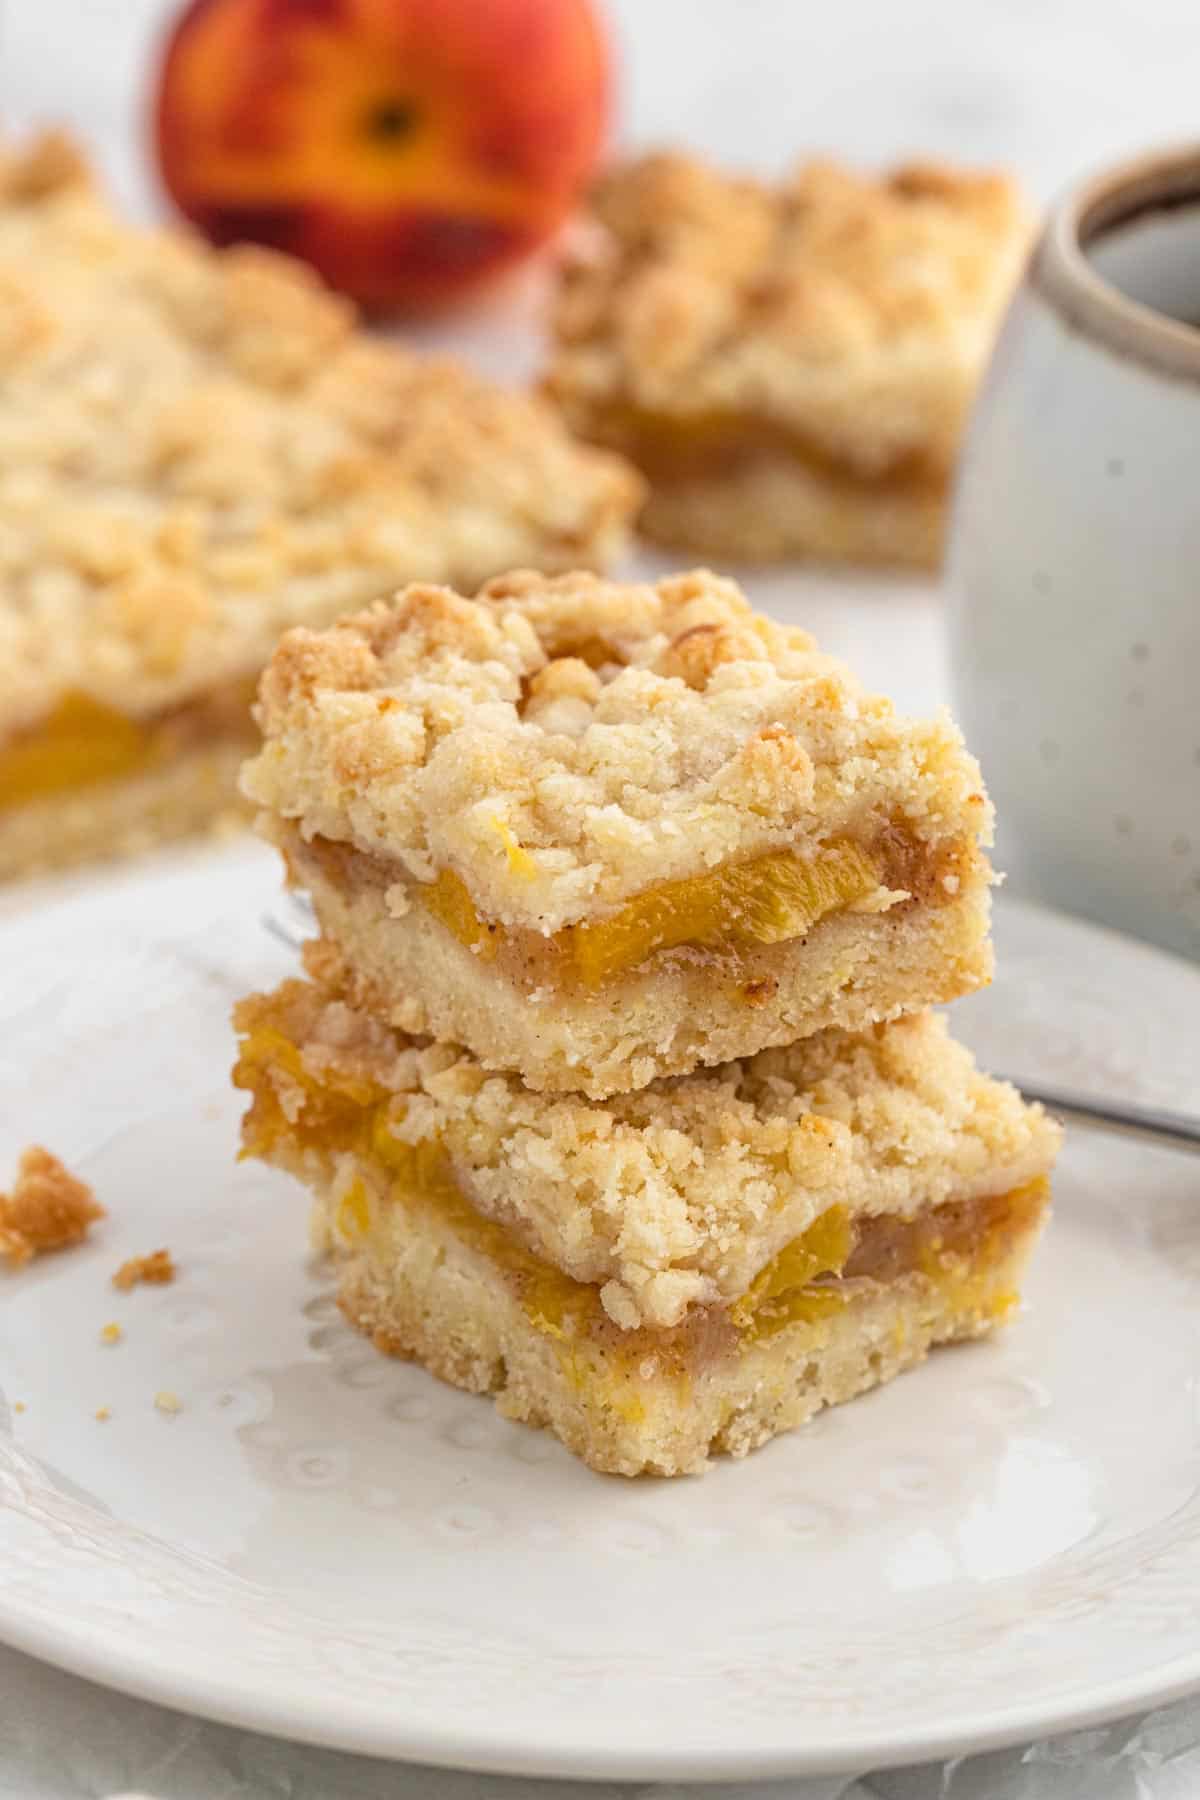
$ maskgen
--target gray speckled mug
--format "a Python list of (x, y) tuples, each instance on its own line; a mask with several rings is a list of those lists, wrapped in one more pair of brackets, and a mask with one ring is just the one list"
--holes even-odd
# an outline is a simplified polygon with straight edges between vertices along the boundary
[(963, 727), (982, 762), (1000, 816), (998, 859), (1019, 890), (1121, 927), (1200, 960), (1200, 151), (1200, 146), (1138, 161), (1088, 181), (1053, 210), (1006, 322), (969, 433), (954, 505), (948, 571), (952, 660)]

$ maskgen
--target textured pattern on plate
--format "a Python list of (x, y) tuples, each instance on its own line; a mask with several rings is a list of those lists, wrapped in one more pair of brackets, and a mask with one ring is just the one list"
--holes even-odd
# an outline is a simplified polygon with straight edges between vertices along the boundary
[[(1195, 1429), (1200, 1232), (1193, 1158), (1075, 1131), (1064, 1161), (1057, 1215), (1031, 1283), (1032, 1312), (998, 1342), (944, 1354), (905, 1381), (698, 1483), (616, 1485), (589, 1474), (558, 1447), (407, 1367), (375, 1359), (333, 1314), (323, 1273), (303, 1260), (303, 1197), (287, 1182), (232, 1162), (237, 1102), (219, 1076), (232, 1054), (226, 1013), (233, 996), (279, 979), (289, 957), (259, 924), (278, 892), (271, 862), (248, 845), (215, 862), (185, 856), (93, 886), (88, 898), (7, 928), (0, 1047), (0, 1164), (40, 1136), (92, 1182), (111, 1214), (90, 1245), (14, 1279), (0, 1305), (0, 1636), (74, 1668), (191, 1709), (348, 1747), (497, 1767), (648, 1777), (877, 1766), (1125, 1710), (1200, 1680), (1193, 1597), (1200, 1587), (1200, 1462)], [(1110, 1013), (1086, 1021), (1078, 1077), (1113, 1067), (1131, 1033), (1140, 1066), (1197, 1067), (1200, 976), (1140, 949), (1102, 939)], [(1016, 911), (1048, 1017), (1098, 953), (1093, 933)], [(111, 1269), (152, 1242), (168, 1244), (181, 1266), (173, 1287), (113, 1296)], [(126, 1331), (116, 1350), (97, 1348), (98, 1326), (116, 1316)], [(183, 1410), (167, 1419), (152, 1403), (161, 1388), (178, 1393)]]

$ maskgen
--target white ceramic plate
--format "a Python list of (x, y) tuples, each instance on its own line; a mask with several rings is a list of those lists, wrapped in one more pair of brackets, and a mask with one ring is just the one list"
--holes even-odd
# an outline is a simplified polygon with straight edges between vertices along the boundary
[[(0, 1282), (0, 1638), (76, 1671), (165, 1703), (301, 1739), (418, 1760), (519, 1772), (640, 1779), (826, 1772), (949, 1755), (1145, 1707), (1200, 1684), (1200, 1467), (1196, 1383), (1200, 1346), (1200, 1162), (1190, 1156), (1076, 1128), (1062, 1166), (1056, 1215), (1030, 1284), (1028, 1313), (997, 1342), (944, 1353), (896, 1384), (699, 1481), (625, 1483), (592, 1475), (552, 1441), (372, 1350), (339, 1321), (324, 1273), (305, 1259), (304, 1198), (284, 1179), (233, 1161), (238, 1104), (228, 1085), (230, 1000), (279, 977), (292, 958), (259, 924), (277, 898), (274, 864), (249, 845), (215, 860), (189, 856), (113, 877), (0, 931), (0, 1168), (40, 1138), (86, 1173), (111, 1212), (88, 1246)], [(959, 1021), (1004, 1060), (1076, 1085), (1088, 1080), (1182, 1106), (1200, 1083), (1200, 972), (1098, 931), (1011, 906), (1000, 920), (1004, 974), (990, 997), (961, 1007)], [(181, 1267), (174, 1286), (115, 1294), (108, 1277), (123, 1258), (166, 1244)], [(180, 1396), (175, 1418), (154, 1409), (161, 1389)], [(115, 1349), (98, 1343), (109, 1318), (126, 1332)]]

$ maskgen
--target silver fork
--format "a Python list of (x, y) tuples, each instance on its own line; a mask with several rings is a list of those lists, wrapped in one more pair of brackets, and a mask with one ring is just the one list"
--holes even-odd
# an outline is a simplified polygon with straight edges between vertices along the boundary
[(1200, 1119), (1168, 1109), (1144, 1106), (1138, 1103), (1101, 1098), (1040, 1083), (1031, 1083), (1010, 1074), (1002, 1078), (1011, 1081), (1026, 1098), (1040, 1101), (1053, 1111), (1081, 1117), (1108, 1128), (1149, 1136), (1200, 1153)]
[[(1012, 1083), (1026, 1099), (1040, 1102), (1052, 1111), (1082, 1118), (1109, 1129), (1132, 1132), (1200, 1152), (1200, 1118), (1164, 1108), (1145, 1106), (1139, 1103), (1097, 1096), (996, 1071), (997, 1077)], [(315, 926), (315, 915), (308, 895), (288, 889), (282, 911), (263, 915), (263, 926), (274, 938), (296, 951)]]
[(288, 888), (284, 894), (282, 905), (278, 910), (264, 913), (261, 921), (265, 930), (280, 943), (293, 950), (299, 950), (305, 938), (314, 932), (316, 923), (314, 910), (309, 895)]

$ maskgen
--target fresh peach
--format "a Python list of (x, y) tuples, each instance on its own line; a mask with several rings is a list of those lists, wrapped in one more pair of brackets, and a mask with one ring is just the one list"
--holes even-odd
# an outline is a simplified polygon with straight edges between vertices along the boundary
[(454, 299), (527, 253), (554, 231), (589, 175), (600, 147), (608, 110), (608, 60), (604, 34), (589, 0), (192, 0), (168, 38), (157, 91), (156, 136), (163, 179), (178, 207), (216, 243), (255, 240), (306, 258), (334, 285), (376, 310)]

